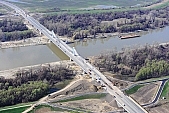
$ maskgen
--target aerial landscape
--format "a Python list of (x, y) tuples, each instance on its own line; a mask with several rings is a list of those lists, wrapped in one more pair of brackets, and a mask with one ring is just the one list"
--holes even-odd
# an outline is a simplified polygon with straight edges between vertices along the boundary
[(169, 32), (169, 0), (1, 0), (0, 3), (0, 113), (169, 113)]

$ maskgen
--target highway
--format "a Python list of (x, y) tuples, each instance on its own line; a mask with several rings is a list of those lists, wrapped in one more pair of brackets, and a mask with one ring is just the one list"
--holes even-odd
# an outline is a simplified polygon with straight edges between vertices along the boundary
[(114, 96), (114, 98), (120, 106), (124, 108), (128, 113), (146, 113), (148, 112), (144, 109), (136, 102), (129, 97), (125, 95), (115, 86), (100, 72), (88, 62), (82, 57), (79, 55), (75, 55), (74, 52), (73, 48), (69, 47), (66, 43), (61, 40), (55, 35), (53, 31), (50, 31), (42, 25), (36, 20), (32, 17), (25, 13), (23, 10), (16, 6), (8, 2), (0, 1), (0, 3), (5, 5), (13, 9), (24, 18), (36, 29), (39, 31), (47, 37), (48, 37), (50, 41), (51, 41), (59, 48), (68, 56), (82, 68), (84, 72), (88, 73), (91, 77), (91, 78), (95, 79), (99, 82), (105, 87), (106, 87), (107, 92)]

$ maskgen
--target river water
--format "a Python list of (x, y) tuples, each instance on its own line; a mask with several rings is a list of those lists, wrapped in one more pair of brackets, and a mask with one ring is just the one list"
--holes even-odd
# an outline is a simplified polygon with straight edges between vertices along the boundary
[[(147, 32), (143, 32), (141, 33), (141, 37), (128, 39), (121, 40), (116, 36), (108, 38), (100, 39), (90, 39), (86, 41), (88, 42), (77, 42), (69, 45), (72, 47), (74, 46), (79, 54), (85, 57), (97, 55), (106, 51), (113, 50), (113, 49), (119, 51), (123, 48), (128, 47), (138, 47), (138, 45), (152, 44), (157, 43), (162, 43), (169, 42), (169, 27), (164, 27), (166, 28), (154, 30)], [(31, 65), (39, 64), (64, 60), (68, 60), (69, 58), (53, 44), (51, 43), (52, 44), (44, 45), (32, 46), (13, 48), (5, 49), (1, 49), (0, 52), (0, 70), (4, 70), (19, 67)]]

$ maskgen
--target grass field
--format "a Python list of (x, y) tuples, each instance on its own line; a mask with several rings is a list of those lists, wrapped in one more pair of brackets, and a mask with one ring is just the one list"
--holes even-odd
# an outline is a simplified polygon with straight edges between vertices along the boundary
[(25, 106), (27, 107), (14, 108), (16, 109), (11, 109), (0, 111), (0, 113), (21, 113), (29, 107), (30, 106)]
[(27, 103), (23, 103), (10, 106), (0, 107), (0, 111), (2, 111), (4, 109), (8, 109), (15, 108), (21, 106), (27, 106), (32, 104), (36, 102), (29, 102)]
[(130, 89), (125, 91), (126, 94), (129, 95), (133, 94), (138, 91), (138, 89), (144, 86), (145, 85), (138, 85), (134, 86), (134, 87)]
[[(24, 7), (24, 8), (28, 7), (27, 8), (37, 11), (35, 10), (44, 10), (54, 8), (68, 9), (72, 9), (85, 8), (94, 6), (98, 5), (119, 6), (133, 6), (139, 4), (146, 4), (148, 3), (158, 1), (156, 0), (105, 0), (107, 1), (103, 0), (19, 0), (17, 1), (26, 2), (24, 3), (18, 3), (19, 5)], [(9, 0), (12, 1), (14, 0)], [(17, 3), (16, 1), (15, 3)]]
[(161, 97), (166, 97), (164, 98), (169, 99), (169, 82), (168, 80), (164, 87), (162, 92)]
[(69, 99), (61, 100), (56, 102), (64, 102), (73, 101), (87, 99), (98, 99), (102, 98), (106, 96), (106, 94), (86, 94), (88, 95), (84, 95), (77, 97)]
[(10, 106), (0, 107), (0, 113), (20, 113), (26, 109), (32, 105), (30, 104), (36, 103), (34, 102), (31, 102), (27, 103), (23, 103), (15, 105)]

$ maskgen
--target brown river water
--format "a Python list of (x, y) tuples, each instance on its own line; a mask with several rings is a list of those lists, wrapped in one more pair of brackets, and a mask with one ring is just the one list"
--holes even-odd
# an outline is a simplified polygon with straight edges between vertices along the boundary
[[(169, 27), (166, 27), (162, 29), (153, 30), (145, 32), (140, 32), (141, 37), (134, 38), (121, 40), (117, 36), (101, 39), (90, 39), (85, 42), (80, 41), (69, 45), (72, 47), (75, 47), (77, 51), (81, 56), (85, 57), (99, 55), (99, 54), (113, 49), (119, 51), (123, 48), (130, 47), (135, 47), (142, 46), (147, 44), (162, 43), (169, 42)], [(0, 70), (4, 70), (19, 67), (31, 65), (40, 64), (46, 63), (59, 61), (62, 60), (68, 60), (69, 58), (60, 50), (53, 44), (51, 43), (52, 44), (45, 45), (31, 46), (14, 48), (2, 49), (0, 49)]]

